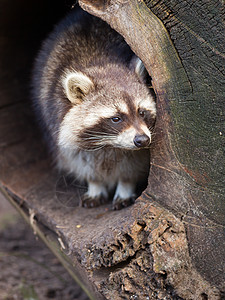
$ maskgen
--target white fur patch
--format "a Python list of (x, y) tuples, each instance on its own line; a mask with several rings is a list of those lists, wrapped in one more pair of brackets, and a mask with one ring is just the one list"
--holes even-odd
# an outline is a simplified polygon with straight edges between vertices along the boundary
[(77, 176), (78, 179), (82, 181), (87, 179), (88, 174), (92, 174), (93, 172), (93, 164), (91, 164), (86, 160), (83, 159), (83, 153), (79, 151), (76, 151), (76, 149), (67, 147), (60, 147), (60, 152), (58, 161), (58, 165), (59, 169), (66, 169), (66, 171), (76, 176)]
[(119, 111), (125, 114), (129, 114), (129, 112), (127, 104), (124, 102), (120, 102), (118, 106)]
[(118, 198), (123, 199), (127, 199), (131, 198), (135, 191), (135, 185), (133, 183), (129, 182), (123, 182), (119, 181), (118, 183), (114, 197), (114, 201), (115, 200)]
[(140, 126), (143, 131), (150, 139), (150, 144), (151, 142), (151, 133), (147, 126), (143, 124), (140, 125), (142, 126)]
[(131, 127), (121, 133), (116, 137), (114, 141), (115, 145), (121, 148), (128, 149), (134, 149), (137, 147), (134, 144), (134, 138), (137, 133), (136, 129), (133, 127)]
[(156, 104), (152, 96), (149, 97), (138, 101), (138, 107), (141, 109), (147, 110), (151, 112), (153, 116), (156, 116)]
[[(113, 141), (113, 145), (117, 146), (116, 147), (133, 150), (137, 149), (137, 148), (134, 143), (134, 139), (137, 134), (141, 134), (141, 132), (137, 132), (137, 130), (133, 127), (131, 126), (126, 130), (119, 134)], [(145, 124), (141, 125), (142, 133), (145, 133), (150, 139), (151, 142), (151, 133)]]
[(108, 193), (106, 187), (102, 184), (94, 182), (88, 182), (88, 191), (87, 193), (90, 198), (95, 198), (102, 195), (103, 196), (106, 198), (108, 197)]

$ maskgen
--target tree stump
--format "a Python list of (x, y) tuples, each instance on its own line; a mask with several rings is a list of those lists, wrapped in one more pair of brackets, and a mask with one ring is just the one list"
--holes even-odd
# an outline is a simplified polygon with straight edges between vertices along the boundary
[(32, 63), (41, 40), (57, 20), (69, 9), (59, 1), (52, 6), (51, 1), (15, 1), (11, 3), (4, 0), (0, 5), (2, 11), (0, 30), (1, 34), (0, 105), (0, 187), (5, 196), (13, 203), (35, 231), (58, 257), (73, 277), (83, 288), (91, 299), (221, 299), (224, 295), (224, 259), (225, 255), (224, 220), (225, 207), (224, 200), (223, 168), (224, 160), (222, 144), (224, 140), (222, 92), (222, 49), (222, 4), (218, 1), (201, 0), (196, 3), (190, 0), (158, 1), (126, 0), (95, 1), (79, 0), (80, 7), (106, 21), (123, 36), (132, 49), (143, 61), (151, 77), (157, 98), (157, 118), (155, 139), (151, 152), (151, 167), (148, 187), (136, 201), (134, 205), (120, 211), (112, 211), (110, 204), (91, 209), (78, 207), (82, 187), (71, 179), (59, 174), (52, 166), (51, 159), (48, 155), (35, 122), (29, 98), (29, 80)]

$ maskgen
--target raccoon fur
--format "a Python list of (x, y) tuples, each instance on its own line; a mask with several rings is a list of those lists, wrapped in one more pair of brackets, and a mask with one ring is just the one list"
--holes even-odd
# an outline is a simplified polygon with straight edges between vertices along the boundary
[(33, 72), (32, 88), (34, 105), (47, 139), (50, 148), (59, 168), (87, 183), (88, 189), (82, 198), (81, 205), (85, 207), (93, 207), (105, 202), (113, 190), (113, 209), (119, 209), (127, 206), (135, 200), (137, 184), (147, 179), (149, 168), (149, 151), (156, 114), (155, 98), (145, 83), (145, 70), (141, 60), (137, 58), (121, 36), (106, 23), (80, 9), (76, 9), (69, 14), (54, 30), (45, 41), (37, 58)]

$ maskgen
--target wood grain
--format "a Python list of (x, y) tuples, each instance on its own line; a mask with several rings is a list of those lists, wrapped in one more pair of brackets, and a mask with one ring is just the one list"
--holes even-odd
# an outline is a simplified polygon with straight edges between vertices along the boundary
[[(99, 208), (87, 209), (79, 207), (79, 198), (85, 189), (72, 179), (58, 173), (54, 168), (34, 119), (29, 96), (29, 78), (32, 67), (32, 62), (42, 39), (61, 15), (70, 7), (62, 5), (62, 1), (54, 2), (54, 8), (51, 1), (17, 1), (12, 2), (2, 1), (0, 5), (0, 12), (4, 11), (7, 16), (0, 18), (1, 43), (0, 52), (0, 185), (3, 192), (55, 254), (59, 257), (74, 279), (78, 281), (91, 299), (204, 299), (205, 295), (210, 299), (220, 299), (222, 290), (222, 243), (224, 239), (220, 222), (221, 211), (218, 211), (218, 217), (207, 219), (205, 215), (210, 216), (215, 206), (206, 205), (194, 210), (200, 202), (205, 189), (204, 185), (199, 188), (192, 180), (193, 176), (202, 181), (201, 176), (190, 168), (184, 169), (178, 145), (183, 139), (183, 133), (175, 126), (180, 123), (180, 111), (184, 117), (185, 107), (191, 107), (193, 93), (190, 84), (194, 78), (183, 69), (185, 50), (180, 45), (176, 51), (161, 21), (147, 7), (143, 1), (94, 1), (79, 1), (84, 8), (106, 20), (122, 34), (135, 52), (143, 59), (153, 79), (154, 86), (158, 99), (157, 142), (152, 152), (153, 160), (148, 188), (133, 206), (119, 211), (112, 211), (110, 203)], [(154, 12), (163, 18), (165, 10), (162, 2)], [(194, 200), (187, 195), (188, 189), (200, 192)], [(208, 254), (213, 248), (215, 252), (216, 262)], [(196, 218), (196, 211), (205, 213)], [(217, 273), (212, 280), (212, 271)], [(174, 32), (175, 37), (180, 32)], [(216, 267), (212, 270), (213, 263)], [(189, 166), (185, 161), (185, 167)], [(209, 267), (205, 269), (207, 263)]]

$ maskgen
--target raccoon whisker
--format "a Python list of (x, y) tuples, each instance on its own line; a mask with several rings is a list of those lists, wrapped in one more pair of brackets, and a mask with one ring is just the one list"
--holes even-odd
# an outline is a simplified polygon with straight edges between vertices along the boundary
[(155, 128), (153, 127), (148, 127), (148, 129), (149, 129), (151, 133), (153, 133)]
[(115, 136), (113, 134), (109, 134), (105, 132), (90, 131), (85, 131), (86, 136), (87, 135), (94, 136), (102, 137), (103, 136)]
[(151, 136), (153, 137), (157, 135), (156, 134), (155, 132), (151, 132)]
[(113, 136), (100, 136), (102, 137), (95, 136), (91, 136), (93, 137), (89, 137), (85, 138), (87, 137), (82, 137), (82, 139), (80, 140), (85, 141), (98, 141), (96, 142), (100, 141), (103, 141), (112, 140), (116, 138)]
[(94, 138), (98, 139), (111, 138), (115, 137), (113, 136), (115, 135), (107, 135), (109, 134), (101, 135), (97, 135), (92, 134), (88, 135), (83, 135), (83, 138), (86, 139), (96, 139)]
[(153, 139), (151, 143), (151, 145), (155, 147), (156, 146), (160, 144), (162, 144), (160, 143), (164, 140), (163, 139), (155, 140)]
[(111, 127), (111, 130), (116, 134), (118, 134), (120, 131), (118, 129)]
[(51, 134), (54, 136), (58, 136), (60, 132), (60, 130), (56, 130)]
[(94, 140), (98, 140), (102, 139), (102, 138), (94, 136), (89, 136), (91, 137), (83, 137), (81, 138), (83, 142), (84, 141)]
[(100, 146), (95, 148), (90, 148), (80, 147), (80, 149), (81, 149), (88, 152), (92, 152), (97, 151), (105, 147), (105, 145)]
[[(112, 135), (114, 134), (110, 134), (106, 132), (102, 131), (88, 130), (88, 129), (85, 131), (85, 133), (101, 135), (107, 134)], [(115, 128), (110, 126), (111, 127), (107, 127), (111, 130), (110, 131), (117, 133), (121, 132), (119, 130)]]
[(103, 133), (92, 131), (85, 131), (85, 135), (91, 135), (89, 136), (98, 135), (103, 135)]

